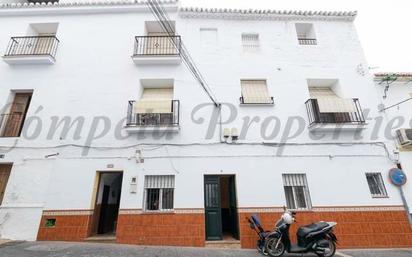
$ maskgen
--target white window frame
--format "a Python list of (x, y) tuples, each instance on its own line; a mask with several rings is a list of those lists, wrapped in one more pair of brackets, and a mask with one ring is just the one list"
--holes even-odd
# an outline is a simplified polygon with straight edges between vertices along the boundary
[[(387, 198), (388, 196), (385, 184), (381, 173), (379, 172), (369, 172), (365, 174), (367, 183), (369, 188), (372, 198)], [(372, 185), (371, 186), (370, 181), (368, 178), (369, 176), (373, 176), (374, 178), (374, 182), (378, 183), (376, 185)], [(376, 190), (377, 189), (381, 192), (378, 194), (374, 194), (373, 192), (373, 188), (374, 186)]]
[[(311, 199), (310, 196), (308, 184), (306, 174), (302, 173), (283, 173), (282, 176), (285, 195), (286, 204), (288, 209), (295, 210), (308, 210), (312, 209)], [(297, 207), (299, 202), (297, 194), (297, 188), (299, 188), (301, 187), (303, 188), (304, 200), (306, 207)], [(288, 203), (288, 193), (286, 190), (287, 187), (292, 188), (292, 192), (293, 202), (294, 208), (291, 208)]]
[[(143, 204), (143, 210), (146, 212), (167, 212), (174, 211), (174, 207), (175, 185), (175, 176), (173, 175), (146, 175), (145, 178)], [(159, 200), (159, 208), (156, 210), (149, 210), (147, 205), (148, 189), (158, 189), (159, 191), (158, 202)], [(173, 194), (172, 199), (172, 208), (170, 209), (164, 209), (163, 206), (163, 191), (166, 189), (172, 189)], [(154, 183), (158, 183), (160, 185), (153, 187), (155, 186), (148, 186), (148, 179), (152, 179), (151, 178), (158, 180)], [(163, 183), (168, 179), (169, 179), (168, 183)], [(164, 185), (167, 184), (169, 185)]]

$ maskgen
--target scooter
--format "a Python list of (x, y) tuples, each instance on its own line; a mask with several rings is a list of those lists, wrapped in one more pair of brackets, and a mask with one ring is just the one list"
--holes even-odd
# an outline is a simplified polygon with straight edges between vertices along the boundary
[(334, 256), (336, 249), (337, 239), (333, 232), (333, 228), (338, 224), (335, 222), (323, 222), (323, 221), (300, 227), (297, 231), (297, 244), (291, 244), (289, 233), (289, 228), (295, 221), (296, 212), (285, 211), (280, 220), (276, 224), (275, 231), (265, 235), (265, 244), (264, 251), (268, 253), (270, 256), (275, 257), (282, 256), (285, 252), (302, 254), (311, 252), (314, 253), (320, 257), (330, 257)]
[(259, 217), (255, 214), (254, 213), (251, 217), (247, 218), (248, 223), (249, 221), (250, 228), (254, 230), (257, 234), (258, 235), (258, 239), (256, 245), (258, 252), (264, 255), (268, 255), (268, 254), (265, 249), (266, 237), (272, 232), (270, 231), (265, 231), (262, 226)]

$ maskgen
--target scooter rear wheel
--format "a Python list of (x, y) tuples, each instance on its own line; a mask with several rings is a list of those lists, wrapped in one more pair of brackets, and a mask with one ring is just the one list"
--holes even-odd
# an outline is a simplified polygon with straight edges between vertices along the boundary
[(329, 245), (328, 248), (325, 253), (315, 253), (320, 257), (330, 257), (334, 256), (336, 251), (336, 247), (335, 243), (331, 240), (328, 240)]
[(266, 252), (272, 257), (278, 257), (283, 255), (285, 251), (285, 246), (282, 241), (279, 238), (273, 237), (266, 239), (265, 248)]

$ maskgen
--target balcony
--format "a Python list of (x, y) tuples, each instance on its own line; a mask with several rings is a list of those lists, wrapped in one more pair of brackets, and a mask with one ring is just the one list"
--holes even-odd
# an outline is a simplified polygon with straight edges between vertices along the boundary
[(331, 109), (326, 112), (320, 106), (318, 99), (310, 99), (305, 102), (309, 120), (309, 130), (312, 131), (336, 131), (334, 130), (349, 131), (358, 130), (366, 128), (366, 124), (365, 121), (360, 104), (358, 99), (341, 99), (343, 103), (336, 103), (336, 98)]
[(181, 46), (181, 40), (180, 36), (135, 36), (134, 52), (132, 58), (135, 64), (139, 65), (144, 64), (180, 64), (181, 62), (180, 52)]
[(180, 128), (179, 125), (179, 112), (180, 104), (179, 100), (171, 100), (171, 108), (170, 113), (138, 113), (134, 112), (135, 108), (136, 101), (129, 101), (127, 116), (126, 127), (125, 126), (126, 131), (130, 133), (145, 132), (178, 132)]
[(313, 38), (298, 38), (299, 45), (317, 45), (317, 39)]
[(55, 36), (26, 36), (24, 37), (12, 37), (9, 44), (6, 52), (2, 59), (6, 62), (11, 65), (18, 64), (54, 64), (56, 60), (55, 58), (59, 41)]

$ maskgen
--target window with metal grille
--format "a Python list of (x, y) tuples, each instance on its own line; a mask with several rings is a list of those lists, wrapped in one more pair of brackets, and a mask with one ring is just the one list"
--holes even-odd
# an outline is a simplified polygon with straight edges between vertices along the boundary
[(151, 175), (146, 175), (145, 178), (145, 187), (144, 191), (145, 195), (144, 209), (147, 211), (164, 211), (173, 210), (174, 190), (174, 175), (163, 175), (159, 176)]
[(388, 196), (381, 173), (366, 173), (366, 177), (369, 187), (372, 197), (386, 197)]
[(286, 199), (288, 209), (294, 209), (292, 210), (303, 209), (311, 209), (311, 203), (307, 181), (305, 174), (282, 174), (283, 181)]
[(248, 50), (254, 50), (258, 49), (260, 45), (259, 42), (259, 34), (255, 33), (243, 33), (242, 36), (242, 43), (243, 49)]

